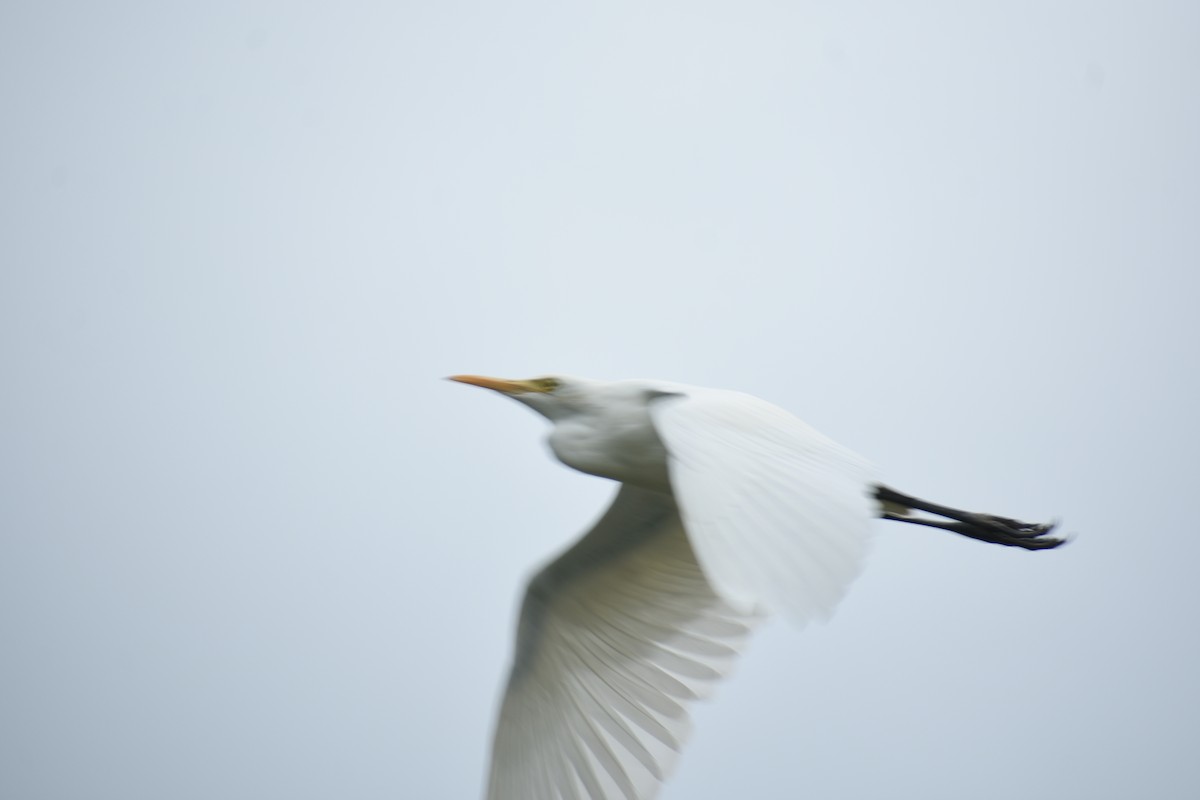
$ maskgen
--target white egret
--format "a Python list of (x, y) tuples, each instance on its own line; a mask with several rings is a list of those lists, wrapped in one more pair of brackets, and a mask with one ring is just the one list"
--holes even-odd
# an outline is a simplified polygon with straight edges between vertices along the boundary
[(611, 506), (583, 537), (534, 576), (527, 587), (520, 615), (515, 655), (494, 738), (488, 800), (643, 800), (654, 796), (673, 765), (689, 727), (687, 703), (704, 694), (726, 672), (751, 628), (765, 613), (778, 612), (797, 623), (828, 617), (860, 570), (874, 517), (938, 527), (980, 540), (1034, 550), (1058, 547), (1064, 540), (1049, 535), (1053, 527), (949, 508), (904, 495), (876, 482), (867, 463), (780, 408), (746, 394), (654, 381), (601, 382), (565, 377), (509, 380), (463, 375), (450, 379), (498, 391), (532, 408), (554, 423), (548, 445), (567, 466), (622, 483)]

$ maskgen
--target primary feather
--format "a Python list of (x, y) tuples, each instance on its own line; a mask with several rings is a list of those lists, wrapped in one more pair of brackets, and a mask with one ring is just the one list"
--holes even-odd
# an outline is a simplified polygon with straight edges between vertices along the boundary
[(687, 703), (703, 695), (726, 672), (756, 617), (736, 610), (716, 595), (700, 570), (670, 495), (625, 485), (603, 518), (586, 536), (537, 575), (527, 589), (521, 612), (516, 654), (495, 735), (489, 793), (491, 800), (558, 798), (625, 798), (632, 800), (651, 797), (670, 770), (689, 729)]

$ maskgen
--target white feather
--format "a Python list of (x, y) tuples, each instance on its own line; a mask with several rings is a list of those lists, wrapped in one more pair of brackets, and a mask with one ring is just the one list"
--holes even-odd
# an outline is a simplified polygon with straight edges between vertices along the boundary
[(643, 799), (652, 797), (672, 768), (690, 728), (688, 704), (705, 693), (728, 670), (757, 617), (737, 612), (714, 593), (700, 570), (670, 495), (625, 485), (606, 514), (585, 537), (536, 576), (529, 584), (520, 617), (517, 651), (496, 730), (488, 800)]
[(863, 459), (822, 435), (786, 411), (757, 398), (738, 392), (688, 388), (685, 392), (651, 402), (651, 415), (668, 455), (670, 481), (686, 530), (703, 570), (719, 594), (743, 611), (760, 607), (783, 614), (796, 624), (829, 617), (861, 569), (870, 540), (871, 520), (878, 512), (877, 502), (870, 496), (871, 469)]

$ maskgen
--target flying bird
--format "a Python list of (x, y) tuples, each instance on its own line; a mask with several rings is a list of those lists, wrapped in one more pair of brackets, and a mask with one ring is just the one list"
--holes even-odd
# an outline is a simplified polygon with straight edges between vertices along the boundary
[(778, 613), (798, 624), (829, 617), (862, 566), (874, 517), (939, 528), (982, 541), (1034, 550), (1057, 548), (1064, 540), (1051, 534), (1055, 526), (953, 509), (903, 494), (877, 482), (868, 463), (777, 406), (743, 393), (646, 380), (603, 382), (558, 375), (518, 381), (459, 374), (450, 380), (490, 389), (527, 405), (553, 423), (548, 445), (559, 460), (577, 470), (620, 482), (614, 501), (588, 532), (529, 580), (520, 613), (515, 654), (495, 731), (487, 789), (487, 800), (643, 800), (654, 797), (673, 766), (689, 729), (688, 707), (726, 673), (750, 631), (767, 613)]

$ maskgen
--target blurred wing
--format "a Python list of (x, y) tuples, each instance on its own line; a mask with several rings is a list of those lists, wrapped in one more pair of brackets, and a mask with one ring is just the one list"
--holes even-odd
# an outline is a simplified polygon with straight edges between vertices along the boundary
[(516, 653), (494, 739), (488, 800), (608, 800), (613, 797), (640, 800), (652, 797), (671, 768), (690, 727), (686, 704), (705, 693), (729, 668), (756, 617), (736, 612), (712, 591), (696, 561), (671, 496), (624, 485), (607, 512), (589, 533), (529, 583), (521, 612)]
[(666, 395), (650, 403), (655, 425), (669, 455), (670, 479), (683, 522), (703, 570), (721, 596), (742, 610), (763, 607), (801, 624), (815, 618), (828, 618), (862, 567), (870, 537), (871, 520), (878, 514), (877, 503), (870, 497), (871, 469), (863, 459), (823, 436), (786, 411), (757, 398), (734, 392), (690, 389), (679, 395)]

